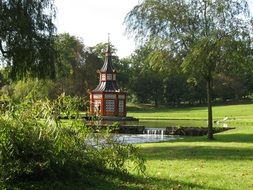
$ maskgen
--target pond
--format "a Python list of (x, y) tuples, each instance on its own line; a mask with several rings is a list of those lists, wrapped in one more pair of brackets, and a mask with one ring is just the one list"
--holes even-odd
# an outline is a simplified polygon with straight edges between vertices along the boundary
[(175, 136), (166, 135), (158, 134), (115, 134), (114, 137), (121, 142), (129, 144), (147, 143), (157, 142), (168, 141), (179, 139), (181, 137)]
[[(117, 134), (112, 134), (112, 137), (117, 140), (124, 143), (129, 144), (147, 143), (158, 142), (175, 140), (180, 138), (182, 137), (170, 135), (165, 135), (165, 131), (166, 129), (165, 127), (159, 128), (155, 128), (145, 127), (144, 131), (142, 133), (144, 134), (121, 134), (123, 133)], [(133, 126), (136, 126), (136, 122), (135, 125)]]
[(134, 144), (139, 143), (145, 143), (156, 142), (169, 141), (178, 139), (183, 137), (178, 136), (164, 135), (164, 130), (165, 132), (166, 127), (175, 127), (179, 126), (188, 127), (203, 127), (207, 126), (207, 121), (205, 120), (140, 120), (139, 122), (131, 123), (124, 123), (127, 125), (136, 125), (145, 126), (144, 134), (118, 134), (115, 136), (118, 140), (122, 142)]
[[(143, 133), (144, 134), (115, 134), (115, 138), (122, 142), (127, 143), (133, 144), (140, 143), (147, 143), (156, 142), (169, 141), (178, 139), (183, 137), (167, 135), (166, 136), (164, 132), (166, 128), (167, 127), (176, 127), (180, 126), (185, 127), (203, 127), (207, 126), (207, 121), (205, 120), (141, 120), (138, 122), (124, 122), (120, 124), (127, 125), (132, 125), (136, 126), (137, 125), (146, 127)], [(108, 122), (105, 123), (109, 124), (113, 124), (113, 122), (108, 123)]]

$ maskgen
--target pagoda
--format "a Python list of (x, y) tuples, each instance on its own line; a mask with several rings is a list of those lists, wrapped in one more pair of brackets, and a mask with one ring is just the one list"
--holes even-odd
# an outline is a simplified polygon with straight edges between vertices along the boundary
[(95, 89), (90, 91), (89, 90), (90, 100), (90, 114), (93, 115), (108, 116), (125, 117), (126, 115), (126, 92), (121, 91), (117, 85), (116, 76), (117, 73), (112, 64), (112, 52), (111, 54), (109, 39), (108, 41), (108, 45), (107, 49), (105, 53), (105, 58), (104, 63), (101, 69), (99, 71), (98, 69), (99, 77), (99, 83)]

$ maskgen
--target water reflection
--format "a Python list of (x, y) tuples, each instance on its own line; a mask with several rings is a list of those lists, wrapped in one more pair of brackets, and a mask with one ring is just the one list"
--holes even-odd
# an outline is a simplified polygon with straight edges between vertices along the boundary
[(178, 139), (180, 137), (176, 136), (165, 135), (157, 134), (115, 134), (114, 138), (115, 138), (119, 141), (125, 143), (131, 144), (146, 143), (156, 142), (169, 141)]

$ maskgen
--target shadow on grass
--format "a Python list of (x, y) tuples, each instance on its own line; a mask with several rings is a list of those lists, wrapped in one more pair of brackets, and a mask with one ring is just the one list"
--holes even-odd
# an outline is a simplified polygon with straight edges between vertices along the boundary
[[(189, 183), (177, 180), (167, 179), (163, 179), (152, 177), (146, 178), (142, 177), (138, 177), (130, 175), (117, 175), (115, 178), (115, 175), (107, 175), (101, 174), (98, 176), (91, 176), (85, 180), (79, 179), (70, 179), (63, 181), (52, 181), (32, 182), (14, 185), (5, 186), (5, 189), (28, 190), (87, 190), (120, 190), (118, 189), (127, 190), (146, 190), (153, 189), (151, 190), (157, 189), (161, 190), (174, 189), (185, 189), (183, 190), (192, 189), (207, 189), (220, 190), (224, 190), (224, 189), (213, 187), (208, 187), (204, 185), (195, 183)], [(1, 183), (0, 186), (1, 188)]]
[[(211, 141), (207, 140), (206, 136), (198, 137), (186, 137), (183, 139), (178, 140), (169, 142), (169, 146), (164, 146), (167, 142), (163, 142), (159, 144), (154, 145), (154, 147), (143, 147), (142, 149), (145, 155), (148, 155), (148, 160), (181, 160), (190, 159), (221, 160), (248, 160), (253, 159), (252, 147), (247, 147), (240, 146), (232, 147), (230, 146), (226, 147), (226, 143), (252, 143), (253, 147), (253, 134), (221, 134), (219, 135), (215, 135), (215, 140)], [(219, 143), (224, 143), (221, 147)], [(199, 142), (202, 145), (198, 145)], [(188, 142), (189, 144), (184, 145)], [(183, 143), (182, 145), (179, 143)]]
[(245, 143), (253, 143), (253, 134), (244, 134), (236, 133), (234, 134), (226, 134), (216, 135), (215, 137), (215, 141), (213, 142), (228, 142)]
[(199, 190), (227, 190), (227, 189), (215, 187), (206, 186), (206, 185), (189, 182), (179, 181), (181, 180), (166, 179), (162, 179), (153, 177), (148, 179), (148, 182), (146, 182), (149, 186), (149, 188), (144, 188), (142, 189), (146, 189), (169, 190), (188, 190), (192, 189)]
[[(214, 145), (217, 143), (253, 143), (253, 130), (251, 135), (251, 133), (225, 133), (223, 132), (214, 134), (214, 140), (208, 140), (206, 135), (202, 136), (181, 136), (181, 139), (170, 141), (170, 143), (187, 142), (200, 142), (213, 143)], [(164, 143), (168, 143), (166, 142), (161, 142)], [(230, 129), (233, 130), (235, 129)], [(180, 136), (179, 137), (180, 139)]]

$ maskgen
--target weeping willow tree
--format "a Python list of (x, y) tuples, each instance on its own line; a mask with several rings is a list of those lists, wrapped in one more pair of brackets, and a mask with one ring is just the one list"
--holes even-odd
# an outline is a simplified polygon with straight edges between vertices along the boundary
[(0, 0), (0, 55), (3, 59), (3, 60), (10, 69), (10, 76), (15, 79), (28, 77), (35, 77), (44, 78), (49, 77), (53, 78), (55, 75), (55, 68), (54, 64), (55, 54), (53, 47), (53, 35), (55, 31), (55, 27), (52, 20), (55, 18), (55, 13), (54, 0)]
[[(166, 64), (169, 66), (175, 66), (180, 69), (189, 74), (191, 78), (197, 78), (201, 77), (206, 83), (207, 94), (208, 120), (208, 139), (213, 139), (212, 104), (212, 91), (213, 87), (212, 83), (214, 75), (218, 73), (225, 73), (236, 72), (242, 68), (252, 68), (252, 19), (248, 7), (247, 1), (243, 0), (144, 0), (132, 9), (126, 16), (125, 21), (127, 32), (143, 43), (148, 43), (156, 50), (153, 54), (155, 58), (153, 61), (160, 66)], [(176, 62), (180, 64), (172, 64)]]

